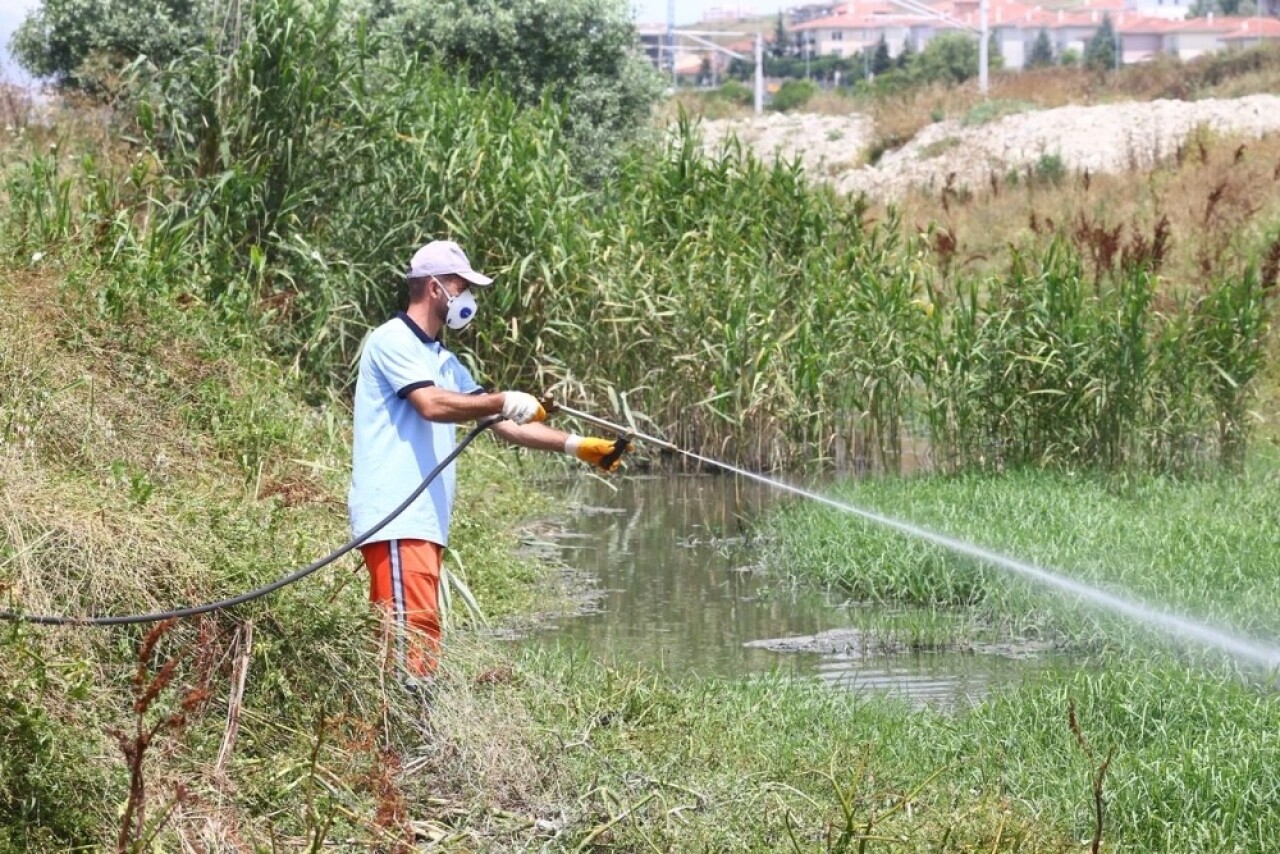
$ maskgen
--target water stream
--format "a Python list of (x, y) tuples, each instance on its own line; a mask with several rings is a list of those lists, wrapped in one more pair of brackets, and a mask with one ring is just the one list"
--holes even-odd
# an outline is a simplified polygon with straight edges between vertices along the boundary
[(785, 581), (758, 571), (763, 554), (746, 539), (746, 526), (774, 502), (789, 499), (761, 484), (725, 476), (658, 476), (601, 481), (582, 479), (558, 487), (571, 510), (568, 529), (553, 539), (557, 558), (582, 573), (600, 594), (583, 613), (562, 618), (533, 637), (531, 643), (584, 646), (591, 655), (616, 665), (657, 667), (673, 673), (730, 678), (770, 673), (785, 678), (816, 678), (848, 690), (889, 692), (915, 705), (955, 706), (977, 700), (991, 687), (1044, 664), (1029, 656), (944, 652), (886, 654), (861, 642), (858, 631), (869, 615), (864, 607), (847, 605), (824, 591), (794, 588)]

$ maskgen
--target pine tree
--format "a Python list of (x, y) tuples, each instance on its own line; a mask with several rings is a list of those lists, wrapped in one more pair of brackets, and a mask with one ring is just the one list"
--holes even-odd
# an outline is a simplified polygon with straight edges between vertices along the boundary
[(1084, 57), (1084, 63), (1087, 69), (1103, 71), (1110, 70), (1116, 67), (1116, 55), (1115, 32), (1109, 14), (1105, 14), (1098, 30), (1086, 45)]
[(772, 49), (773, 57), (781, 58), (787, 55), (790, 42), (786, 29), (784, 16), (783, 12), (779, 11), (776, 19)]
[(901, 70), (905, 70), (909, 68), (915, 54), (910, 38), (909, 37), (904, 40), (903, 46), (896, 60), (896, 67)]
[(893, 63), (884, 37), (882, 36), (876, 47), (872, 60), (871, 67), (872, 73), (878, 76), (887, 72), (893, 68)]
[(1037, 68), (1053, 66), (1054, 61), (1052, 44), (1046, 30), (1042, 28), (1039, 32), (1032, 46), (1027, 64), (1028, 68)]

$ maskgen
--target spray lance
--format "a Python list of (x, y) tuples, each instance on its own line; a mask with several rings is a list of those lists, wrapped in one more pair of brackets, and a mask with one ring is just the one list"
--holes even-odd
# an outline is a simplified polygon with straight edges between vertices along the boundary
[(661, 449), (682, 454), (687, 453), (672, 443), (612, 422), (591, 414), (562, 405), (555, 401), (550, 395), (546, 395), (539, 400), (548, 417), (558, 414), (562, 414), (612, 433), (616, 438), (613, 449), (601, 460), (599, 467), (608, 471), (631, 446), (632, 440), (637, 440)]
[(617, 437), (612, 451), (601, 460), (600, 467), (609, 470), (630, 447), (632, 440), (637, 440), (662, 450), (678, 454), (710, 467), (739, 475), (775, 488), (808, 497), (815, 497), (810, 493), (719, 460), (702, 455), (678, 446), (673, 443), (556, 402), (549, 394), (539, 400), (548, 416), (562, 414), (612, 433)]

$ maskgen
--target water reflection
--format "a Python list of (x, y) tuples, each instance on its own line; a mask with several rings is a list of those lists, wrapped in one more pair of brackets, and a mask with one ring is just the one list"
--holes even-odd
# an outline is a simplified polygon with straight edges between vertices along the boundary
[(900, 697), (914, 707), (929, 706), (956, 710), (976, 704), (994, 687), (1015, 678), (1026, 670), (1027, 663), (996, 657), (977, 657), (951, 653), (939, 654), (924, 654), (884, 657), (878, 659), (842, 660), (825, 657), (816, 667), (816, 675), (829, 685), (858, 693), (880, 693)]
[(562, 561), (595, 579), (602, 593), (595, 609), (566, 619), (534, 638), (534, 643), (583, 645), (595, 656), (615, 664), (640, 663), (678, 673), (734, 677), (752, 673), (777, 672), (819, 678), (830, 684), (858, 691), (889, 691), (917, 704), (966, 705), (1024, 665), (994, 657), (952, 654), (874, 656), (796, 651), (780, 652), (761, 647), (759, 640), (817, 634), (851, 626), (858, 615), (820, 590), (795, 590), (757, 571), (762, 546), (748, 543), (749, 523), (775, 502), (790, 500), (760, 484), (724, 476), (669, 476), (619, 479), (608, 484), (582, 479), (564, 487), (564, 498), (573, 509), (568, 533), (558, 541)]

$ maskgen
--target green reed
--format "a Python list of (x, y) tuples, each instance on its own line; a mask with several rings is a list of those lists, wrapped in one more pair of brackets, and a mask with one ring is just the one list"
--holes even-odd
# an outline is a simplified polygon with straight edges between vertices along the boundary
[[(964, 734), (946, 755), (968, 757), (945, 773), (943, 781), (974, 780), (977, 791), (992, 783), (1077, 839), (1088, 839), (1089, 770), (1064, 728), (1070, 706), (1080, 711), (1080, 725), (1099, 755), (1115, 750), (1105, 789), (1106, 817), (1103, 839), (1115, 850), (1268, 850), (1280, 818), (1273, 804), (1275, 785), (1266, 765), (1277, 750), (1271, 727), (1279, 712), (1273, 676), (999, 571), (810, 502), (787, 507), (769, 521), (771, 565), (804, 579), (835, 585), (856, 601), (919, 605), (969, 621), (966, 634), (1052, 642), (1073, 661), (998, 691), (955, 721), (923, 722), (920, 742), (935, 749), (958, 729)], [(1169, 477), (1101, 478), (1042, 471), (850, 480), (833, 493), (847, 501), (1062, 571), (1073, 579), (1203, 620), (1239, 635), (1271, 642), (1280, 631), (1273, 551), (1280, 529), (1272, 500), (1280, 473), (1275, 454), (1254, 453), (1242, 474), (1179, 482)]]
[[(1244, 635), (1271, 639), (1279, 633), (1280, 586), (1274, 581), (1272, 545), (1280, 534), (1280, 518), (1268, 507), (1280, 476), (1275, 454), (1256, 457), (1240, 477), (1209, 477), (1185, 484), (1169, 477), (1108, 478), (1029, 470), (991, 474), (871, 479), (843, 482), (834, 493), (839, 499), (1056, 570), (1081, 582), (1219, 624)], [(976, 606), (978, 616), (997, 625), (1009, 619), (1088, 648), (1098, 637), (1122, 646), (1147, 631), (970, 559), (813, 504), (797, 504), (770, 523), (777, 566), (847, 590), (854, 599), (929, 606)]]
[(16, 169), (9, 169), (3, 180), (3, 192), (8, 204), (2, 227), (10, 252), (19, 257), (48, 250), (69, 238), (73, 232), (74, 209), (71, 195), (76, 176), (59, 155), (56, 142), (45, 152), (36, 152)]
[[(1057, 244), (1034, 256), (1013, 256), (1007, 274), (977, 281), (938, 276), (896, 221), (869, 222), (863, 204), (814, 185), (797, 162), (762, 162), (732, 142), (705, 156), (696, 125), (684, 117), (662, 138), (640, 139), (612, 165), (610, 181), (593, 185), (565, 142), (560, 107), (524, 109), (498, 87), (478, 88), (343, 23), (333, 3), (311, 10), (292, 0), (255, 3), (238, 50), (228, 55), (197, 51), (176, 65), (139, 76), (137, 130), (144, 143), (118, 193), (88, 192), (83, 223), (58, 225), (54, 233), (80, 228), (117, 272), (103, 291), (117, 310), (156, 298), (201, 300), (246, 334), (262, 338), (317, 390), (349, 388), (361, 337), (400, 305), (403, 264), (415, 246), (433, 237), (453, 236), (498, 280), (474, 328), (450, 341), (490, 385), (546, 390), (713, 456), (768, 467), (820, 460), (851, 467), (899, 470), (919, 442), (947, 469), (1044, 463), (1116, 469), (1189, 470), (1217, 456), (1236, 462), (1247, 439), (1246, 411), (1268, 316), (1267, 297), (1251, 267), (1194, 295), (1159, 295), (1155, 277), (1139, 265), (1088, 276), (1075, 249)], [(47, 166), (33, 161), (9, 179), (17, 213), (49, 196)], [(9, 242), (23, 246), (50, 228), (16, 215)]]

